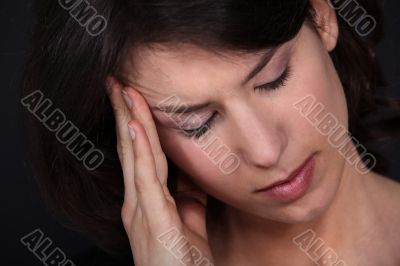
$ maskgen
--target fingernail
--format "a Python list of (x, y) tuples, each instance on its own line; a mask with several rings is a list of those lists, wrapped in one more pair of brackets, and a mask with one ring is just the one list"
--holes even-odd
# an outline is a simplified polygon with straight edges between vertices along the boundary
[(122, 95), (124, 100), (126, 104), (129, 109), (132, 109), (133, 103), (132, 105), (132, 101), (128, 94), (125, 90), (122, 90)]
[(132, 140), (135, 140), (136, 134), (134, 129), (132, 125), (128, 124), (128, 129), (131, 136)]

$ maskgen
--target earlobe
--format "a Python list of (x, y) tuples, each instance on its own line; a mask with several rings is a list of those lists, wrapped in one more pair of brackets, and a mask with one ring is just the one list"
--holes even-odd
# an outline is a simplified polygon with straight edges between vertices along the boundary
[(315, 11), (314, 21), (317, 27), (317, 30), (324, 45), (328, 52), (331, 52), (336, 46), (339, 32), (336, 13), (329, 2), (329, 0), (311, 0), (312, 5)]

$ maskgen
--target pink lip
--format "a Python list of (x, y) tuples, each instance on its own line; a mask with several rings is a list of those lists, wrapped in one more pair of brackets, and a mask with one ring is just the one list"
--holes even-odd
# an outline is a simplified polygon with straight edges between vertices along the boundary
[(261, 193), (270, 197), (276, 199), (283, 201), (289, 201), (294, 200), (304, 195), (311, 183), (315, 165), (314, 155), (312, 155), (299, 167), (292, 172), (286, 180), (279, 181), (265, 188), (260, 189), (255, 191), (257, 193)]

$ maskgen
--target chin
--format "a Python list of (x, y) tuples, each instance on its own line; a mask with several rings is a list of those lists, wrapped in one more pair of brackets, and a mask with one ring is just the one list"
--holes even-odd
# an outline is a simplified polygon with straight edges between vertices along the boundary
[(294, 202), (283, 205), (273, 207), (273, 211), (270, 206), (268, 209), (260, 210), (255, 214), (261, 218), (269, 220), (275, 222), (279, 222), (289, 224), (298, 224), (311, 222), (317, 220), (324, 215), (331, 205), (334, 199), (335, 195), (334, 190), (327, 194), (327, 191), (321, 191), (321, 193), (316, 192), (307, 194), (302, 198)]
[(295, 224), (311, 222), (317, 219), (327, 210), (327, 206), (296, 206), (289, 208), (281, 213), (278, 218), (277, 221), (283, 222), (286, 223)]
[(287, 223), (295, 224), (302, 223), (306, 223), (311, 222), (317, 220), (326, 213), (332, 204), (335, 197), (335, 193), (336, 192), (332, 191), (328, 194), (327, 191), (320, 191), (324, 193), (318, 193), (316, 192), (305, 195), (305, 197), (296, 202), (283, 207), (278, 208), (276, 212), (277, 214), (275, 220)]

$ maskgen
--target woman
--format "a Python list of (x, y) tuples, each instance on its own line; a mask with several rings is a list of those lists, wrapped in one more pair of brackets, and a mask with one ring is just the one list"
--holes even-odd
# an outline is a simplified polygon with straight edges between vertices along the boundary
[[(397, 204), (400, 199), (400, 185), (384, 176), (384, 161), (367, 145), (378, 138), (374, 129), (385, 122), (366, 123), (369, 114), (376, 114), (380, 105), (389, 102), (375, 98), (376, 87), (382, 82), (374, 51), (381, 34), (379, 22), (369, 31), (372, 19), (360, 25), (363, 18), (382, 19), (378, 1), (366, 0), (358, 2), (366, 13), (356, 20), (355, 14), (348, 13), (352, 1), (299, 0), (295, 1), (133, 1), (97, 1), (89, 7), (98, 15), (86, 20), (80, 1), (38, 1), (38, 22), (34, 35), (33, 54), (27, 70), (25, 95), (38, 89), (57, 106), (104, 155), (104, 161), (97, 167), (89, 170), (47, 129), (32, 124), (32, 140), (35, 150), (35, 166), (46, 199), (67, 221), (88, 233), (105, 251), (123, 253), (128, 248), (136, 265), (315, 265), (400, 265), (399, 214)], [(390, 135), (389, 128), (384, 128), (384, 134)]]

